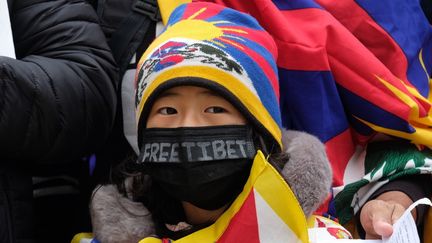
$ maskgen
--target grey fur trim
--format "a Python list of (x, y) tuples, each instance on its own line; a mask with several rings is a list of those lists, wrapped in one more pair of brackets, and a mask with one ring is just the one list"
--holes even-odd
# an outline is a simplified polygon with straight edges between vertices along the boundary
[(315, 137), (309, 134), (303, 132), (290, 130), (282, 130), (282, 140), (285, 150), (289, 157), (289, 159), (282, 169), (281, 173), (290, 186), (299, 201), (306, 216), (309, 217), (327, 197), (330, 191), (332, 180), (332, 171), (325, 150), (323, 143)]
[(135, 202), (120, 194), (114, 185), (103, 185), (95, 189), (93, 198), (90, 204), (90, 210), (94, 235), (96, 239), (103, 243), (127, 243), (136, 242), (150, 235), (154, 234), (154, 226), (150, 212), (140, 202)]
[[(289, 159), (283, 167), (281, 173), (292, 189), (307, 217), (311, 215), (323, 201), (329, 193), (332, 179), (332, 172), (325, 151), (324, 145), (315, 137), (303, 132), (282, 130), (282, 138), (285, 150), (288, 155)], [(150, 235), (154, 234), (154, 226), (150, 212), (140, 203), (134, 202), (120, 194), (114, 185), (104, 185), (95, 189), (93, 198), (90, 205), (90, 209), (94, 235), (101, 243), (123, 243), (136, 242)], [(126, 180), (126, 187), (130, 186), (130, 181)]]

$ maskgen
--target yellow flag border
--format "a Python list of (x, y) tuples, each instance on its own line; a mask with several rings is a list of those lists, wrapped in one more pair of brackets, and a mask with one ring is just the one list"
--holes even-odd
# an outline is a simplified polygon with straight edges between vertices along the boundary
[[(261, 195), (268, 204), (275, 212), (288, 226), (296, 235), (300, 242), (305, 243), (309, 242), (306, 218), (302, 210), (300, 205), (291, 189), (279, 173), (265, 158), (262, 152), (258, 151), (253, 163), (250, 175), (243, 190), (233, 203), (221, 216), (215, 223), (207, 227), (182, 238), (171, 242), (175, 243), (196, 242), (216, 242), (223, 234), (229, 225), (230, 221), (238, 212), (243, 205), (246, 199), (251, 192), (255, 188)], [(149, 237), (140, 241), (140, 243), (160, 243), (161, 240), (153, 237)], [(274, 193), (276, 192), (283, 192), (281, 193)]]

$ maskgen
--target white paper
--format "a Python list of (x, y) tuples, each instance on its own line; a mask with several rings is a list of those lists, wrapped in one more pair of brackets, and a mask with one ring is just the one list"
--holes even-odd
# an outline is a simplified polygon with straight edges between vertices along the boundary
[(0, 56), (9, 56), (7, 57), (15, 58), (15, 53), (12, 34), (10, 21), (8, 7), (7, 0), (0, 0)]
[(420, 243), (420, 241), (415, 222), (411, 214), (411, 210), (415, 208), (417, 205), (422, 204), (432, 206), (432, 202), (426, 198), (424, 198), (417, 201), (410, 206), (398, 220), (393, 226), (393, 234), (388, 238), (384, 238), (382, 242), (385, 243), (404, 243), (408, 242), (413, 243)]

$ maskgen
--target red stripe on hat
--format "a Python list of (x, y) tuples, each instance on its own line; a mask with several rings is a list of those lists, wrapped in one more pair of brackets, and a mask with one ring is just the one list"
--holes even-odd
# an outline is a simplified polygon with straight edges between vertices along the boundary
[(215, 5), (211, 5), (210, 9), (208, 3), (204, 3), (196, 2), (193, 4), (188, 4), (183, 14), (182, 19), (187, 19), (192, 16), (196, 14), (200, 9), (205, 8), (207, 10), (203, 11), (193, 18), (194, 19), (206, 19), (214, 16), (219, 14), (224, 8), (223, 6)]
[[(218, 25), (219, 28), (223, 29), (224, 34), (231, 34), (237, 36), (243, 37), (249, 39), (253, 39), (257, 44), (261, 44), (265, 48), (266, 48), (269, 53), (273, 56), (276, 61), (278, 54), (278, 52), (277, 47), (274, 42), (274, 40), (270, 34), (264, 30), (255, 29), (249, 28), (243, 26), (235, 25), (237, 26), (222, 25)], [(244, 31), (246, 33), (239, 32), (236, 30)], [(230, 29), (234, 29), (235, 30), (230, 30)]]
[[(241, 47), (243, 52), (248, 56), (256, 63), (257, 63), (262, 70), (272, 86), (278, 102), (279, 102), (279, 95), (280, 97), (278, 77), (273, 68), (265, 58), (261, 55), (253, 50), (249, 47), (245, 45), (242, 45), (241, 42), (236, 42), (237, 45)], [(230, 42), (226, 42), (224, 38), (217, 38), (221, 41), (227, 44), (230, 44)]]

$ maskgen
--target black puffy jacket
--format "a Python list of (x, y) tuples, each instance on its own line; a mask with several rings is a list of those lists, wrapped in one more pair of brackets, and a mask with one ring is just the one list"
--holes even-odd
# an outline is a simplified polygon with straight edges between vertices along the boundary
[(41, 168), (51, 168), (55, 170), (68, 167), (72, 163), (89, 154), (104, 143), (112, 127), (115, 115), (117, 72), (114, 61), (98, 23), (97, 17), (92, 7), (83, 0), (8, 0), (9, 10), (17, 59), (0, 56), (0, 243), (17, 242), (32, 242), (31, 202), (32, 194), (31, 177)]

